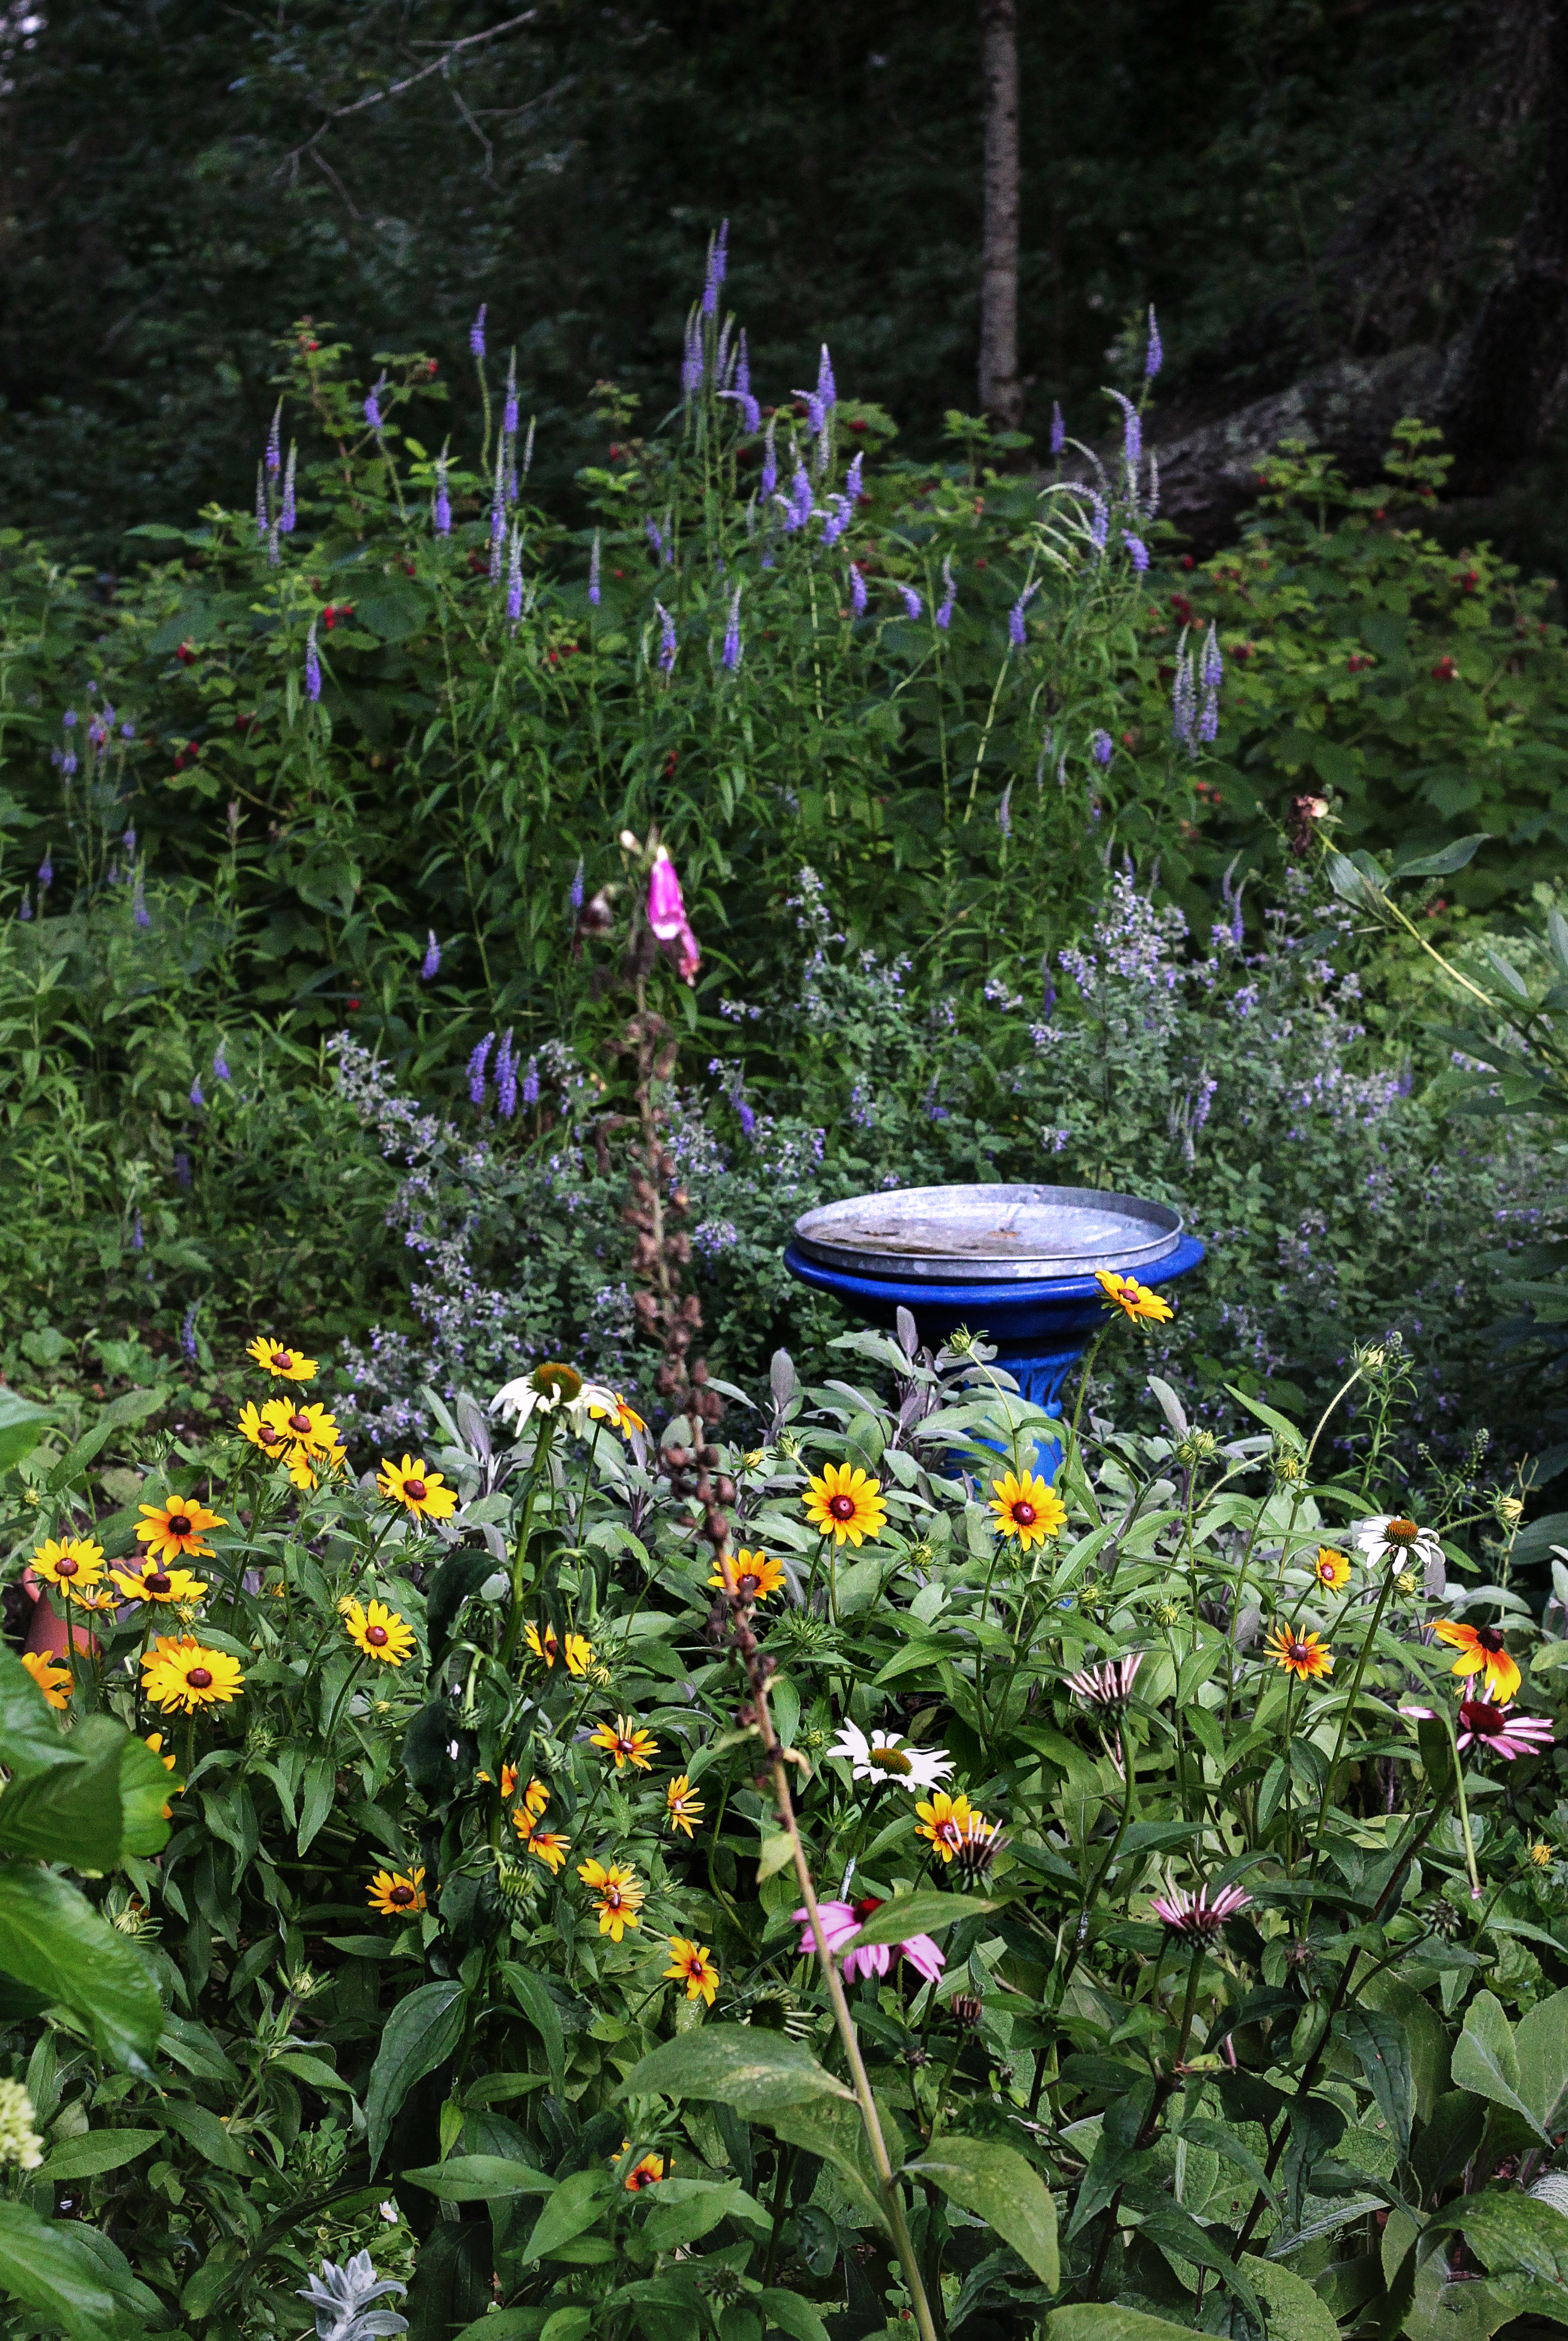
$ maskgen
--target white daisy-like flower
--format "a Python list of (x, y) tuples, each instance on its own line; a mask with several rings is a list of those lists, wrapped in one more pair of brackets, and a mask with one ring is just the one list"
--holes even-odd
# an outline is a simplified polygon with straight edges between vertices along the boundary
[(616, 1394), (604, 1386), (584, 1379), (574, 1366), (563, 1361), (546, 1361), (526, 1375), (508, 1382), (491, 1399), (490, 1412), (511, 1417), (519, 1435), (534, 1416), (564, 1412), (574, 1435), (583, 1436), (590, 1426), (594, 1411), (613, 1418), (620, 1402)]
[(852, 1722), (846, 1722), (826, 1753), (851, 1760), (855, 1780), (892, 1781), (914, 1792), (934, 1788), (954, 1770), (954, 1761), (941, 1749), (920, 1748), (884, 1730), (874, 1730), (869, 1738)]
[(1377, 1516), (1360, 1524), (1353, 1532), (1355, 1544), (1372, 1567), (1383, 1563), (1398, 1571), (1412, 1573), (1418, 1566), (1423, 1573), (1428, 1595), (1441, 1595), (1445, 1586), (1444, 1559), (1440, 1539), (1432, 1530), (1423, 1529), (1406, 1515)]

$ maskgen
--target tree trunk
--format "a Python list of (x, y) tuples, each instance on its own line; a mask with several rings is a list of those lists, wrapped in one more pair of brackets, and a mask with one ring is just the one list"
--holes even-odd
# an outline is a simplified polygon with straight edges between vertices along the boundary
[(1015, 0), (980, 0), (984, 118), (984, 197), (978, 384), (981, 411), (1004, 428), (1016, 429), (1023, 412), (1023, 386), (1018, 374), (1017, 331), (1019, 222), (1018, 66)]

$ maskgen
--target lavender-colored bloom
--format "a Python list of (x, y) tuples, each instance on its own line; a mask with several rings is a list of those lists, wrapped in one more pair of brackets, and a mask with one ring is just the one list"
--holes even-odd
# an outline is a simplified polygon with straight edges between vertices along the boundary
[(864, 615), (867, 604), (867, 587), (864, 574), (858, 567), (852, 563), (850, 571), (850, 589), (852, 607), (856, 617)]
[(1002, 836), (1005, 839), (1011, 836), (1011, 800), (1013, 790), (1013, 782), (1010, 778), (998, 806), (996, 819)]
[(857, 453), (849, 467), (845, 479), (844, 492), (852, 505), (856, 505), (863, 493), (863, 469), (864, 458), (864, 452)]
[(291, 441), (285, 474), (282, 497), (277, 523), (279, 533), (292, 533), (296, 526), (296, 503), (295, 484), (296, 464), (296, 444)]
[(1059, 995), (1047, 971), (1044, 975), (1042, 1002), (1042, 1016), (1044, 1021), (1050, 1021)]
[(676, 637), (674, 618), (660, 602), (655, 601), (654, 607), (661, 621), (661, 635), (658, 664), (667, 678), (673, 672), (676, 656)]
[(1009, 641), (1012, 648), (1024, 648), (1027, 640), (1025, 615), (1029, 603), (1040, 589), (1040, 581), (1034, 581), (1025, 586), (1009, 613)]
[(197, 1304), (193, 1302), (188, 1309), (183, 1322), (179, 1338), (182, 1350), (189, 1362), (195, 1365), (198, 1356), (195, 1329), (198, 1310)]
[(804, 466), (798, 463), (792, 482), (791, 494), (785, 520), (785, 530), (794, 532), (804, 527), (809, 522), (815, 509), (810, 481)]
[(739, 624), (739, 612), (742, 588), (737, 583), (732, 598), (722, 655), (724, 667), (732, 673), (738, 669), (743, 655)]
[(1141, 419), (1136, 406), (1121, 393), (1112, 392), (1112, 395), (1124, 410), (1124, 457), (1129, 472), (1136, 473), (1142, 458), (1142, 442)]
[(199, 1076), (193, 1079), (189, 1093), (189, 1101), (192, 1106), (199, 1111), (205, 1109), (205, 1100), (200, 1084)]
[(956, 587), (952, 572), (951, 559), (944, 556), (942, 572), (944, 588), (944, 599), (934, 613), (936, 625), (944, 632), (949, 628), (956, 603)]
[(828, 346), (824, 344), (821, 348), (815, 396), (824, 413), (836, 403), (836, 388)]
[(1179, 742), (1192, 748), (1197, 712), (1197, 697), (1192, 652), (1189, 649), (1183, 652), (1177, 663), (1172, 694), (1173, 734)]
[(1150, 382), (1159, 374), (1163, 364), (1163, 345), (1153, 304), (1148, 309), (1148, 336), (1145, 358), (1145, 379)]
[(645, 534), (656, 563), (663, 564), (664, 553), (664, 543), (662, 532), (656, 521), (651, 515), (644, 521)]
[(436, 479), (433, 507), (433, 520), (434, 531), (437, 535), (444, 536), (450, 534), (452, 524), (452, 513), (447, 483), (447, 462), (444, 455), (436, 462)]
[(503, 419), (503, 431), (510, 435), (514, 435), (519, 426), (519, 407), (515, 378), (515, 351), (510, 356)]
[(598, 606), (601, 600), (601, 532), (595, 530), (592, 544), (587, 590), (588, 598), (592, 605)]
[(704, 377), (704, 359), (701, 318), (698, 311), (694, 306), (688, 318), (684, 333), (681, 380), (683, 398), (689, 401), (700, 388)]
[(275, 476), (281, 469), (282, 462), (281, 441), (281, 403), (280, 399), (275, 411), (268, 434), (264, 459), (267, 474)]
[(1111, 734), (1104, 729), (1097, 729), (1091, 734), (1090, 746), (1094, 761), (1103, 768), (1110, 766), (1114, 752), (1114, 745)]
[(484, 1103), (485, 1082), (485, 1068), (495, 1036), (492, 1031), (476, 1045), (470, 1057), (467, 1070), (471, 1101), (476, 1108)]
[(373, 432), (379, 433), (385, 425), (380, 409), (378, 393), (385, 380), (385, 374), (371, 390), (364, 401), (364, 412), (366, 423)]
[(483, 360), (485, 355), (485, 334), (484, 330), (487, 304), (482, 304), (469, 332), (469, 344), (471, 354), (476, 360)]
[(1223, 662), (1217, 636), (1217, 622), (1212, 622), (1204, 643), (1202, 659), (1201, 678), (1205, 688), (1216, 692), (1223, 680)]
[(531, 1108), (537, 1105), (540, 1091), (540, 1081), (536, 1057), (530, 1056), (524, 1076), (521, 1093), (522, 1101), (525, 1107)]
[(128, 720), (122, 722), (120, 729), (122, 737), (127, 742), (133, 740), (135, 736), (135, 724)]
[(175, 1152), (173, 1159), (174, 1174), (180, 1184), (188, 1189), (193, 1182), (189, 1155), (182, 1150)]
[(307, 695), (312, 703), (319, 700), (322, 688), (322, 672), (316, 643), (316, 621), (313, 619), (308, 631), (305, 662), (305, 680)]
[(215, 1048), (213, 1068), (215, 1079), (226, 1082), (232, 1080), (231, 1070), (227, 1061), (224, 1043), (221, 1040)]
[(510, 1120), (515, 1114), (518, 1096), (517, 1068), (513, 1053), (513, 1032), (510, 1027), (503, 1039), (497, 1055), (495, 1066), (498, 1113)]
[(529, 429), (525, 438), (521, 467), (523, 474), (525, 478), (530, 471), (534, 445), (536, 417), (531, 416)]
[(1123, 541), (1131, 559), (1134, 571), (1141, 574), (1149, 568), (1149, 553), (1142, 540), (1130, 532), (1123, 531)]
[(853, 511), (850, 499), (843, 494), (834, 494), (829, 499), (832, 509), (824, 524), (821, 540), (824, 549), (830, 549), (838, 542), (849, 526)]
[(427, 931), (427, 943), (420, 971), (420, 980), (427, 982), (434, 980), (439, 971), (441, 963), (441, 948), (434, 929)]
[(776, 487), (778, 473), (775, 443), (776, 414), (769, 417), (765, 433), (764, 462), (759, 484), (759, 494), (764, 502), (772, 496)]
[(574, 919), (581, 911), (584, 897), (585, 886), (585, 867), (584, 860), (580, 857), (574, 874), (569, 891), (569, 899)]
[(75, 727), (78, 720), (76, 711), (73, 708), (67, 708), (64, 712), (62, 720), (65, 728), (68, 730)]
[(914, 587), (902, 583), (897, 589), (903, 600), (906, 614), (912, 620), (921, 617), (923, 607), (922, 597)]
[(262, 463), (258, 462), (256, 480), (255, 519), (258, 543), (265, 541), (269, 527), (265, 475)]
[(122, 848), (127, 856), (134, 858), (136, 846), (136, 832), (133, 825), (125, 832), (122, 841)]
[(514, 627), (520, 623), (523, 612), (524, 589), (522, 569), (522, 538), (518, 528), (514, 523), (512, 529), (508, 560), (506, 613), (509, 623)]
[(1090, 498), (1093, 514), (1090, 525), (1090, 537), (1097, 553), (1104, 553), (1107, 542), (1109, 520), (1108, 509), (1104, 498), (1093, 489), (1085, 490)]
[(134, 1253), (141, 1253), (145, 1247), (145, 1237), (141, 1212), (137, 1210), (134, 1214), (130, 1240), (130, 1247)]
[(1204, 744), (1211, 744), (1218, 736), (1218, 702), (1216, 692), (1210, 691), (1205, 692), (1197, 727), (1197, 739)]
[(133, 921), (137, 929), (145, 931), (150, 929), (153, 922), (145, 900), (143, 867), (137, 865), (133, 890), (132, 909)]
[(1065, 423), (1059, 402), (1054, 401), (1053, 405), (1050, 435), (1050, 451), (1053, 456), (1059, 456), (1064, 448), (1066, 438)]
[(716, 313), (719, 290), (724, 280), (727, 265), (727, 242), (728, 222), (725, 218), (709, 244), (704, 288), (702, 304), (703, 314), (710, 316)]
[(53, 883), (54, 874), (50, 849), (46, 847), (45, 855), (36, 873), (37, 884), (41, 893), (48, 889)]
[(22, 922), (30, 922), (34, 915), (30, 890), (25, 889), (19, 910), (19, 918)]

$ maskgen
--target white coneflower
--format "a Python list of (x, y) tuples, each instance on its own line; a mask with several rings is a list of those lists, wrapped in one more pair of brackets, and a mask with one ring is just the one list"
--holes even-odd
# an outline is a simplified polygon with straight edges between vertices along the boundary
[(25, 2170), (37, 2169), (44, 2159), (45, 2143), (34, 2127), (35, 2108), (25, 2086), (14, 2080), (0, 2081), (0, 2165), (15, 2165)]
[(954, 1770), (954, 1761), (943, 1750), (922, 1748), (904, 1741), (899, 1736), (878, 1729), (868, 1736), (852, 1722), (846, 1722), (826, 1753), (851, 1761), (855, 1780), (892, 1781), (913, 1791), (933, 1788)]

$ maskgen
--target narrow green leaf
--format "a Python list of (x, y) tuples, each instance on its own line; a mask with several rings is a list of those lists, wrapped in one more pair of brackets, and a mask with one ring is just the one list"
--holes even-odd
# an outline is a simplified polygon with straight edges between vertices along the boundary
[(466, 1994), (460, 1979), (444, 1978), (418, 1987), (396, 2006), (388, 2020), (372, 2071), (366, 2098), (370, 2168), (376, 2169), (393, 2121), (412, 2087), (454, 2052), (463, 2034)]

